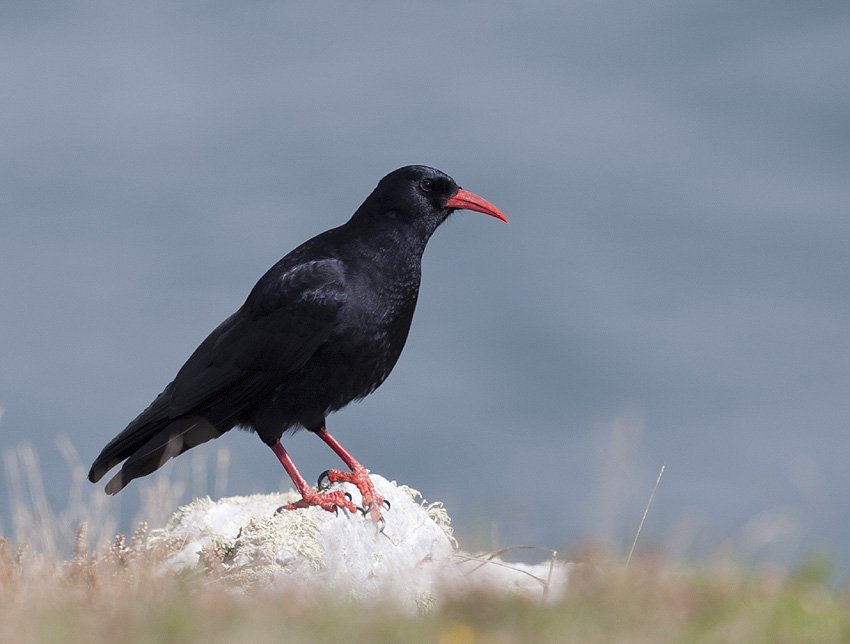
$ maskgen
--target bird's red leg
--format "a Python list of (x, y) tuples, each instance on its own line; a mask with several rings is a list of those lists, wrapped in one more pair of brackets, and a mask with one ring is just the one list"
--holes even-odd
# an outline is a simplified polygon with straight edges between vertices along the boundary
[(375, 523), (381, 521), (381, 506), (385, 504), (385, 499), (378, 494), (366, 470), (351, 454), (347, 452), (335, 438), (329, 434), (323, 426), (314, 432), (318, 436), (338, 455), (352, 472), (330, 469), (325, 474), (330, 482), (348, 482), (354, 484), (360, 490), (363, 500), (363, 508), (364, 514), (369, 510)]
[(286, 450), (278, 440), (271, 447), (295, 485), (298, 491), (302, 495), (302, 499), (282, 507), (281, 509), (292, 510), (316, 505), (328, 511), (336, 513), (338, 507), (344, 507), (353, 513), (358, 509), (341, 490), (330, 492), (319, 493), (309, 485), (300, 473)]

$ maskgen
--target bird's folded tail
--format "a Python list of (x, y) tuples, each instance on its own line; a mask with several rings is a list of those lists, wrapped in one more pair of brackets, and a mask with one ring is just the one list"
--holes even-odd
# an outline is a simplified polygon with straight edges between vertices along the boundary
[(223, 433), (201, 416), (192, 416), (171, 420), (165, 420), (155, 423), (143, 434), (148, 440), (129, 446), (125, 443), (119, 450), (117, 444), (110, 451), (111, 444), (107, 446), (92, 466), (88, 478), (95, 483), (108, 471), (122, 460), (127, 459), (120, 470), (107, 484), (105, 490), (108, 494), (114, 495), (122, 489), (132, 480), (149, 474), (158, 469), (167, 461), (193, 447), (218, 437)]

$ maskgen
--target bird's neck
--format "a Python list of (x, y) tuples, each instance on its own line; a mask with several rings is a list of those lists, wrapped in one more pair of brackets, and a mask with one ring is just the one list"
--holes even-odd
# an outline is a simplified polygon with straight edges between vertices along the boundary
[(359, 254), (365, 259), (388, 270), (403, 272), (412, 270), (418, 272), (426, 244), (431, 235), (432, 230), (424, 232), (409, 223), (390, 220), (371, 222), (365, 226), (360, 226), (357, 246)]

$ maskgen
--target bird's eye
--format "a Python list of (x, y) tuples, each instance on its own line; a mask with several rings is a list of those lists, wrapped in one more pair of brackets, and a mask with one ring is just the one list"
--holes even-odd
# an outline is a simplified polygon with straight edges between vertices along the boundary
[(430, 192), (432, 190), (433, 186), (433, 182), (429, 179), (425, 179), (425, 180), (420, 181), (419, 185), (422, 191), (426, 192)]

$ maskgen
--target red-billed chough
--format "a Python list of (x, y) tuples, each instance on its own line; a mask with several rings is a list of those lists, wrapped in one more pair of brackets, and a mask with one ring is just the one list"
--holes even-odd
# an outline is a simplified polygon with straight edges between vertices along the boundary
[(259, 280), (243, 305), (205, 339), (155, 401), (104, 448), (91, 467), (88, 478), (95, 483), (123, 460), (123, 466), (104, 489), (114, 495), (134, 479), (152, 473), (170, 459), (237, 426), (254, 431), (275, 452), (303, 498), (286, 509), (317, 505), (331, 512), (342, 506), (353, 512), (358, 508), (341, 491), (318, 492), (306, 483), (279, 440), (285, 430), (303, 427), (313, 432), (332, 448), (351, 471), (329, 470), (320, 479), (353, 482), (362, 493), (364, 514), (369, 508), (377, 521), (383, 500), (376, 492), (366, 471), (325, 429), (326, 415), (373, 392), (389, 375), (405, 344), (417, 300), (424, 247), (438, 226), (456, 209), (472, 209), (508, 221), (490, 202), (461, 189), (448, 175), (427, 166), (407, 166), (386, 175), (347, 223), (318, 235), (286, 255)]

